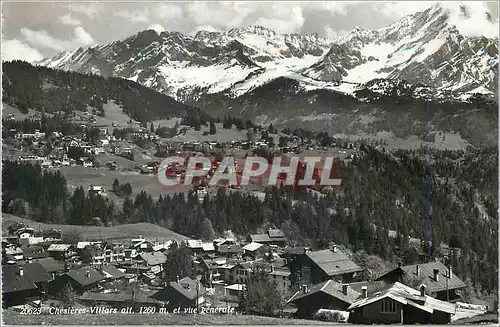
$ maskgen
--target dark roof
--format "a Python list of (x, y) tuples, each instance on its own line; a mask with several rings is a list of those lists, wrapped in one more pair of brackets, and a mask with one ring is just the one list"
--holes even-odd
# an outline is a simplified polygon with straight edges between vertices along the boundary
[(276, 238), (285, 238), (285, 235), (281, 230), (277, 229), (269, 229), (268, 232), (269, 237), (273, 239)]
[(36, 262), (43, 266), (43, 267), (48, 273), (59, 272), (64, 271), (64, 264), (50, 257), (46, 258), (43, 258), (34, 260), (34, 262)]
[(20, 291), (36, 289), (37, 288), (33, 281), (26, 277), (25, 273), (20, 277), (19, 270), (19, 266), (15, 265), (11, 265), (5, 266), (5, 264), (2, 268), (2, 288), (4, 293), (7, 293)]
[(22, 266), (24, 270), (24, 275), (30, 280), (36, 283), (39, 282), (48, 281), (52, 280), (52, 276), (47, 271), (41, 264), (36, 262), (31, 262), (33, 263), (26, 263), (22, 265)]
[(79, 300), (86, 301), (107, 302), (114, 303), (118, 302), (127, 303), (129, 302), (154, 304), (158, 304), (159, 302), (147, 296), (139, 291), (135, 291), (132, 297), (132, 292), (108, 293), (90, 293), (90, 292), (83, 294)]
[(319, 293), (323, 293), (340, 300), (350, 305), (357, 299), (360, 297), (361, 293), (355, 290), (350, 287), (347, 288), (347, 295), (343, 293), (343, 288), (342, 284), (332, 280), (328, 280), (326, 281), (312, 286), (310, 290), (306, 293), (301, 290), (297, 291), (287, 302), (292, 303), (296, 301)]
[(437, 311), (449, 314), (455, 314), (456, 310), (455, 305), (450, 303), (433, 298), (427, 295), (421, 296), (420, 292), (406, 285), (396, 282), (384, 291), (377, 292), (365, 298), (359, 298), (347, 309), (350, 310), (362, 307), (379, 301), (384, 298), (389, 297), (393, 300), (405, 305), (408, 305), (420, 310), (430, 313)]
[(220, 253), (242, 253), (243, 251), (241, 246), (239, 245), (221, 245), (217, 247), (217, 251)]
[[(400, 267), (407, 275), (416, 277), (422, 279), (422, 283), (426, 285), (426, 289), (429, 293), (442, 291), (447, 289), (456, 289), (465, 288), (467, 285), (454, 274), (452, 272), (452, 277), (448, 281), (448, 287), (447, 284), (447, 273), (448, 269), (442, 262), (437, 261), (421, 264), (419, 264), (420, 268), (419, 276), (416, 275), (416, 265), (411, 265)], [(434, 268), (439, 270), (439, 275), (438, 281), (434, 280)]]
[[(99, 281), (104, 280), (104, 276), (94, 269), (89, 267), (82, 267), (82, 268), (75, 270), (71, 270), (65, 274), (82, 286), (85, 286), (93, 284), (99, 282)], [(87, 278), (87, 274), (88, 272), (88, 276)]]
[(22, 246), (21, 249), (22, 249), (24, 258), (33, 258), (31, 259), (40, 258), (45, 258), (49, 257), (49, 253), (41, 246), (37, 245), (30, 245), (28, 246)]
[(153, 266), (166, 263), (166, 257), (163, 253), (159, 252), (155, 252), (153, 253), (141, 253), (140, 256), (143, 260), (144, 259), (149, 266)]
[(287, 255), (298, 255), (305, 254), (306, 252), (306, 248), (304, 247), (286, 247), (284, 250), (284, 254)]
[[(200, 288), (197, 293), (196, 286), (197, 282), (188, 277), (179, 280), (179, 283), (175, 282), (171, 282), (166, 286), (176, 291), (181, 295), (187, 299), (192, 300), (196, 299), (197, 295), (200, 296), (206, 293), (206, 289), (203, 285), (199, 284)], [(161, 290), (155, 294), (157, 294), (163, 291)]]
[(112, 279), (117, 279), (125, 277), (125, 273), (116, 268), (115, 266), (109, 264), (107, 265), (103, 265), (102, 268), (103, 273), (106, 273), (110, 275)]
[(371, 294), (384, 291), (390, 288), (393, 284), (385, 282), (386, 281), (363, 281), (359, 282), (349, 283), (348, 285), (354, 290), (361, 293), (362, 291), (362, 287), (365, 286), (367, 287), (367, 294)]
[(312, 261), (329, 276), (334, 276), (343, 274), (348, 273), (357, 272), (362, 270), (358, 265), (348, 258), (346, 254), (339, 249), (335, 252), (331, 250), (327, 249), (325, 250), (315, 251), (304, 254)]
[(272, 241), (268, 234), (254, 234), (250, 235), (251, 242), (262, 243), (268, 243)]

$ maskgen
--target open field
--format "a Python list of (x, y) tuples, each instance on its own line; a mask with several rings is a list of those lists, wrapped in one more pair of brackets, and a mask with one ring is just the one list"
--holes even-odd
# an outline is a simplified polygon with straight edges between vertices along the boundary
[(111, 192), (113, 182), (116, 178), (122, 184), (130, 183), (133, 191), (132, 198), (141, 191), (145, 191), (155, 199), (162, 195), (181, 192), (185, 193), (190, 190), (190, 186), (181, 186), (171, 189), (164, 186), (160, 183), (155, 175), (145, 175), (138, 172), (122, 171), (111, 171), (105, 168), (89, 168), (81, 166), (73, 167), (60, 167), (59, 170), (66, 178), (68, 186), (68, 190), (72, 193), (77, 187), (82, 186), (86, 190), (90, 185), (99, 186), (103, 186), (108, 192), (108, 197), (120, 204), (123, 200)]
[(188, 128), (186, 135), (178, 135), (170, 139), (173, 141), (177, 141), (181, 142), (186, 141), (196, 141), (203, 142), (207, 141), (212, 142), (220, 142), (243, 141), (247, 141), (247, 130), (243, 130), (239, 131), (234, 127), (231, 129), (223, 129), (223, 123), (216, 123), (216, 134), (212, 135), (203, 135), (203, 132), (209, 132), (209, 126), (202, 125), (200, 131), (196, 131), (192, 128)]
[(8, 214), (2, 214), (2, 233), (6, 234), (9, 226), (13, 225), (14, 223), (21, 222), (37, 230), (40, 229), (44, 230), (55, 229), (61, 230), (63, 234), (66, 233), (76, 231), (80, 234), (82, 240), (100, 239), (101, 238), (117, 240), (118, 239), (127, 239), (136, 238), (141, 235), (146, 239), (162, 241), (165, 240), (184, 240), (189, 238), (157, 225), (146, 223), (128, 224), (109, 227), (85, 226), (63, 225), (50, 224), (40, 223)]
[(39, 115), (41, 113), (31, 109), (29, 109), (27, 114), (24, 114), (20, 112), (20, 110), (5, 103), (2, 103), (2, 113), (3, 117), (7, 117), (9, 114), (13, 114), (16, 120), (20, 120), (27, 119), (37, 114)]
[[(127, 314), (75, 314), (70, 316), (62, 315), (22, 315), (11, 310), (5, 310), (3, 313), (3, 320), (5, 324), (12, 325), (117, 325), (310, 325), (312, 321), (306, 320), (263, 317), (258, 316), (234, 314)], [(333, 323), (314, 321), (314, 324), (333, 325)]]

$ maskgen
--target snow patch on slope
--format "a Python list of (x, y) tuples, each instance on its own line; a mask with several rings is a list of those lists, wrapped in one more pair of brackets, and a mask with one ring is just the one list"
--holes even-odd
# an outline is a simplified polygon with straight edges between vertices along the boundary
[(180, 62), (176, 62), (169, 66), (164, 66), (158, 67), (158, 70), (162, 76), (169, 84), (169, 86), (174, 94), (179, 90), (185, 88), (193, 88), (195, 87), (208, 88), (208, 93), (216, 93), (221, 92), (229, 88), (235, 83), (244, 79), (253, 71), (257, 69), (245, 69), (238, 65), (229, 66), (223, 65), (217, 65), (202, 67)]

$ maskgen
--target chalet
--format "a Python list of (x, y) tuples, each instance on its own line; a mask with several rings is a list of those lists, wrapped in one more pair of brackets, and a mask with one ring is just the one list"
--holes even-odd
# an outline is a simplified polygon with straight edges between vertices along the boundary
[(155, 252), (159, 251), (164, 253), (165, 252), (169, 250), (171, 245), (175, 243), (175, 241), (167, 241), (163, 242), (155, 242), (153, 246), (153, 251)]
[(283, 251), (282, 257), (285, 259), (287, 264), (288, 264), (296, 258), (304, 254), (308, 251), (308, 249), (304, 247), (286, 247)]
[(170, 308), (177, 308), (179, 307), (184, 308), (195, 307), (204, 303), (205, 301), (205, 295), (207, 292), (204, 286), (200, 283), (188, 277), (172, 282), (169, 282), (163, 289), (152, 295), (152, 298), (162, 302), (166, 302), (166, 306)]
[(219, 266), (218, 265), (217, 272), (218, 273), (220, 279), (228, 284), (232, 284), (238, 282), (239, 282), (239, 277), (238, 279), (239, 274), (237, 270), (238, 265), (234, 263), (226, 263)]
[(13, 244), (6, 245), (8, 246), (3, 247), (2, 252), (4, 252), (4, 255), (9, 257), (12, 261), (21, 260), (24, 258), (23, 252), (22, 248), (18, 246)]
[(235, 302), (233, 303), (238, 303), (241, 296), (244, 292), (246, 289), (246, 285), (244, 284), (231, 284), (233, 285), (226, 286), (224, 287), (224, 291), (223, 295), (224, 295), (226, 301)]
[(202, 245), (203, 253), (206, 254), (215, 254), (215, 247), (213, 243), (211, 242), (203, 242)]
[(159, 252), (155, 252), (151, 253), (140, 253), (138, 257), (142, 259), (146, 264), (147, 266), (151, 266), (162, 265), (166, 263), (166, 257), (163, 253)]
[(90, 194), (103, 196), (103, 197), (107, 196), (107, 193), (103, 186), (95, 186), (91, 185), (88, 190), (89, 195)]
[(76, 292), (81, 293), (96, 288), (98, 284), (106, 278), (96, 270), (90, 267), (83, 267), (78, 269), (69, 271), (54, 281), (54, 285), (58, 288), (65, 286), (66, 284), (70, 284)]
[(70, 244), (52, 244), (48, 247), (47, 251), (51, 257), (52, 257), (57, 260), (64, 260), (72, 257), (77, 254), (76, 253), (73, 248), (74, 247)]
[(49, 230), (45, 230), (40, 233), (44, 240), (45, 241), (60, 241), (62, 238), (62, 234), (61, 230), (51, 229)]
[(50, 281), (51, 277), (43, 268), (40, 264), (29, 264), (24, 266), (14, 265), (2, 265), (2, 281), (3, 303), (3, 308), (26, 303), (30, 300), (39, 300), (45, 290), (44, 284), (49, 281)]
[(246, 256), (250, 257), (255, 260), (256, 259), (262, 256), (267, 250), (268, 252), (268, 247), (263, 244), (252, 242), (253, 243), (249, 243), (243, 247), (243, 254)]
[(49, 258), (49, 254), (42, 246), (38, 245), (30, 245), (28, 246), (22, 246), (21, 248), (23, 252), (23, 256), (25, 259), (32, 260), (30, 259)]
[(388, 283), (399, 282), (403, 282), (405, 277), (417, 280), (419, 284), (426, 284), (428, 294), (440, 300), (452, 302), (458, 301), (461, 297), (458, 291), (466, 288), (466, 284), (453, 273), (451, 266), (447, 267), (442, 263), (438, 261), (426, 263), (404, 266), (400, 266), (380, 276), (377, 280), (382, 280)]
[(349, 306), (348, 310), (350, 311), (349, 322), (359, 324), (387, 324), (391, 323), (410, 324), (449, 324), (451, 321), (451, 316), (455, 314), (455, 306), (447, 302), (435, 299), (425, 294), (425, 285), (422, 285), (421, 290), (419, 291), (398, 282), (395, 282), (388, 289), (369, 295), (365, 285), (363, 288), (361, 297)]
[(20, 241), (23, 239), (27, 239), (33, 236), (34, 236), (34, 230), (35, 229), (26, 227), (27, 228), (22, 228), (17, 230), (16, 233)]
[(143, 272), (143, 276), (151, 282), (155, 278), (157, 274), (161, 273), (164, 269), (165, 263), (166, 265), (167, 257), (163, 253), (159, 252), (155, 252), (153, 253), (141, 253), (139, 256), (150, 269), (147, 271)]
[(268, 277), (271, 282), (275, 282), (278, 290), (282, 295), (288, 296), (290, 291), (291, 285), (291, 279), (290, 281), (291, 274), (290, 270), (287, 268), (277, 268), (276, 269), (274, 265), (271, 266), (271, 270), (268, 274)]
[(125, 247), (120, 244), (111, 244), (107, 243), (103, 250), (104, 262), (110, 263), (114, 262), (123, 261), (125, 258)]
[(304, 285), (316, 284), (332, 279), (337, 281), (348, 282), (352, 281), (356, 274), (363, 270), (355, 263), (341, 250), (337, 246), (333, 246), (332, 249), (327, 249), (318, 251), (308, 252), (295, 258), (290, 264), (290, 269), (292, 273), (292, 285)]
[(207, 258), (197, 257), (196, 261), (198, 262), (197, 268), (197, 272), (202, 275), (206, 285), (209, 285), (211, 281), (220, 279), (221, 275), (218, 269), (221, 266), (225, 264), (227, 260), (224, 258)]
[(200, 240), (186, 240), (186, 245), (192, 252), (195, 255), (203, 253), (203, 242)]
[(52, 276), (52, 280), (54, 279), (65, 271), (65, 267), (64, 264), (50, 257), (46, 257), (48, 258), (42, 258), (33, 260), (34, 263), (38, 263)]
[(142, 236), (137, 239), (132, 239), (132, 248), (135, 249), (137, 253), (142, 252), (153, 252), (153, 247), (154, 247), (153, 243), (150, 242), (142, 238)]
[(103, 264), (100, 268), (100, 272), (106, 279), (111, 280), (123, 279), (126, 276), (124, 272), (118, 269), (113, 265), (109, 264)]
[(247, 237), (247, 242), (253, 242), (262, 244), (267, 245), (271, 245), (285, 246), (287, 241), (287, 239), (282, 231), (278, 229), (269, 229), (267, 233), (265, 234), (255, 234), (249, 235), (248, 239)]
[(220, 245), (222, 246), (218, 246), (216, 250), (216, 254), (229, 258), (237, 257), (242, 255), (243, 254), (243, 250), (241, 246), (239, 245)]
[(218, 238), (213, 241), (215, 248), (219, 246), (226, 245), (235, 245), (237, 244), (235, 239), (233, 238)]
[(287, 302), (294, 304), (297, 308), (296, 316), (302, 318), (312, 318), (319, 309), (326, 309), (344, 311), (361, 296), (361, 294), (348, 286), (347, 284), (342, 284), (333, 280), (327, 280), (327, 281), (314, 285), (310, 289), (308, 285), (303, 285), (301, 289), (294, 294)]

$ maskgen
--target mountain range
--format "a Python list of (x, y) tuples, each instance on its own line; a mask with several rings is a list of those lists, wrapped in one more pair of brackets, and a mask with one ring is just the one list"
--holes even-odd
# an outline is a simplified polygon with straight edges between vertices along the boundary
[[(108, 44), (76, 49), (35, 63), (47, 67), (128, 79), (170, 96), (181, 102), (198, 106), (212, 115), (232, 114), (254, 119), (261, 123), (276, 122), (287, 124), (314, 122), (312, 129), (326, 129), (333, 133), (353, 134), (362, 132), (371, 133), (383, 131), (394, 133), (394, 118), (389, 124), (386, 118), (395, 112), (394, 103), (411, 103), (406, 106), (407, 121), (402, 122), (406, 131), (397, 137), (405, 137), (416, 134), (414, 128), (427, 122), (427, 133), (432, 130), (459, 132), (463, 139), (468, 132), (443, 125), (450, 125), (451, 115), (463, 115), (461, 107), (467, 115), (478, 110), (478, 102), (496, 106), (498, 91), (498, 40), (480, 36), (471, 37), (462, 35), (455, 25), (451, 24), (450, 10), (435, 4), (427, 10), (410, 15), (386, 27), (374, 31), (357, 27), (347, 35), (336, 40), (327, 40), (316, 35), (280, 34), (261, 26), (252, 26), (220, 32), (201, 31), (192, 37), (178, 32), (143, 31), (131, 37)], [(452, 104), (461, 103), (457, 112), (443, 114), (440, 108)], [(433, 108), (427, 117), (423, 112), (429, 105)], [(462, 13), (465, 17), (468, 11), (463, 7)], [(480, 117), (489, 120), (490, 116)]]

